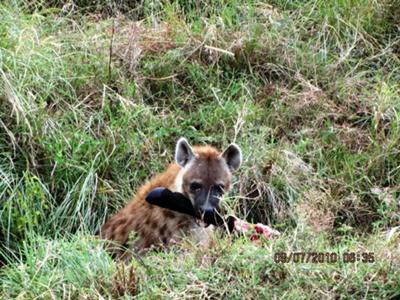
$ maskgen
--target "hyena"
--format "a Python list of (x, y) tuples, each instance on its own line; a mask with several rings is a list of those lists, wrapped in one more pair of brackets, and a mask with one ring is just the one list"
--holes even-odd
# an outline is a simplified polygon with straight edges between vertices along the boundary
[(150, 191), (157, 187), (164, 187), (176, 192), (183, 193), (192, 203), (195, 209), (201, 213), (212, 211), (217, 208), (223, 193), (229, 190), (231, 184), (232, 172), (238, 169), (242, 161), (241, 149), (235, 144), (230, 144), (225, 151), (221, 153), (211, 146), (199, 146), (191, 147), (185, 138), (180, 138), (176, 144), (175, 155), (175, 163), (170, 164), (165, 172), (156, 176), (140, 188), (133, 200), (104, 224), (100, 231), (100, 237), (114, 241), (118, 244), (127, 246), (129, 236), (132, 231), (138, 236), (134, 243), (135, 250), (142, 251), (153, 245), (165, 245), (173, 240), (177, 241), (184, 235), (192, 235), (199, 243), (207, 243), (208, 231), (200, 221), (190, 216), (152, 205), (146, 202), (145, 198)]

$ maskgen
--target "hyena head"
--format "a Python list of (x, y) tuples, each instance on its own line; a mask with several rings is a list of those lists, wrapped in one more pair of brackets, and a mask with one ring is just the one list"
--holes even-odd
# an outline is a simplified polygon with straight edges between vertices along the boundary
[(211, 212), (218, 208), (220, 199), (224, 192), (229, 190), (231, 182), (231, 173), (239, 168), (242, 161), (242, 156), (240, 148), (235, 144), (230, 144), (224, 152), (220, 153), (215, 148), (208, 146), (203, 146), (191, 147), (185, 138), (180, 138), (177, 143), (175, 154), (175, 161), (181, 168), (176, 180), (176, 190), (182, 193), (190, 199), (196, 211), (201, 214)]

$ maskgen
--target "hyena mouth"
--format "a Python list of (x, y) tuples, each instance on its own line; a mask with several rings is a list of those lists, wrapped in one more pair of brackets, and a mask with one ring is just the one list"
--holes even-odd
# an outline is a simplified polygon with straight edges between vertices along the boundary
[[(217, 208), (213, 208), (215, 209), (204, 211), (200, 214), (199, 220), (200, 218), (204, 223), (209, 224), (215, 224), (221, 217), (219, 210)], [(218, 217), (219, 215), (219, 219)]]

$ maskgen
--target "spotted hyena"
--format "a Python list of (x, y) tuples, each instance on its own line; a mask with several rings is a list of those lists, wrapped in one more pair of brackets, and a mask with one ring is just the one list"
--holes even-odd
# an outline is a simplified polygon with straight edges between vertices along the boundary
[(150, 191), (157, 187), (164, 187), (176, 192), (180, 192), (190, 199), (195, 209), (201, 212), (213, 211), (217, 206), (223, 193), (229, 190), (231, 183), (231, 173), (239, 168), (242, 160), (241, 149), (235, 144), (231, 144), (221, 153), (211, 146), (197, 146), (191, 147), (185, 138), (180, 138), (176, 144), (175, 157), (175, 162), (170, 164), (166, 171), (156, 176), (140, 188), (132, 201), (127, 204), (124, 208), (108, 220), (102, 227), (100, 231), (101, 237), (116, 242), (121, 245), (127, 245), (128, 240), (131, 232), (136, 232), (137, 238), (134, 242), (134, 246), (139, 252), (153, 245), (167, 244), (172, 240), (178, 240), (183, 235), (188, 234), (193, 236), (201, 243), (207, 243), (208, 230), (204, 228), (201, 222), (190, 216), (152, 205), (146, 202), (145, 198)]

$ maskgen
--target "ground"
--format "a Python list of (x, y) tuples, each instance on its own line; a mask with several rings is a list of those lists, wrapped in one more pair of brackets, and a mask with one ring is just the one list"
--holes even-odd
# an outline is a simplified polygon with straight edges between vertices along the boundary
[[(311, 1), (284, 0), (262, 1), (141, 1), (123, 5), (123, 1), (9, 0), (0, 4), (0, 299), (116, 299), (182, 298), (270, 299), (393, 299), (400, 294), (400, 5), (397, 0)], [(94, 233), (105, 220), (129, 201), (137, 188), (173, 160), (174, 144), (183, 135), (193, 144), (211, 144), (221, 149), (233, 141), (242, 147), (245, 162), (235, 176), (233, 190), (224, 198), (225, 210), (253, 223), (262, 222), (280, 231), (280, 236), (254, 243), (244, 236), (232, 236), (216, 233), (214, 246), (206, 250), (199, 248), (188, 240), (165, 251), (152, 251), (125, 264), (112, 260)], [(336, 252), (339, 261), (319, 263), (281, 263), (274, 261), (276, 252)], [(348, 252), (374, 255), (371, 261), (343, 261)]]

